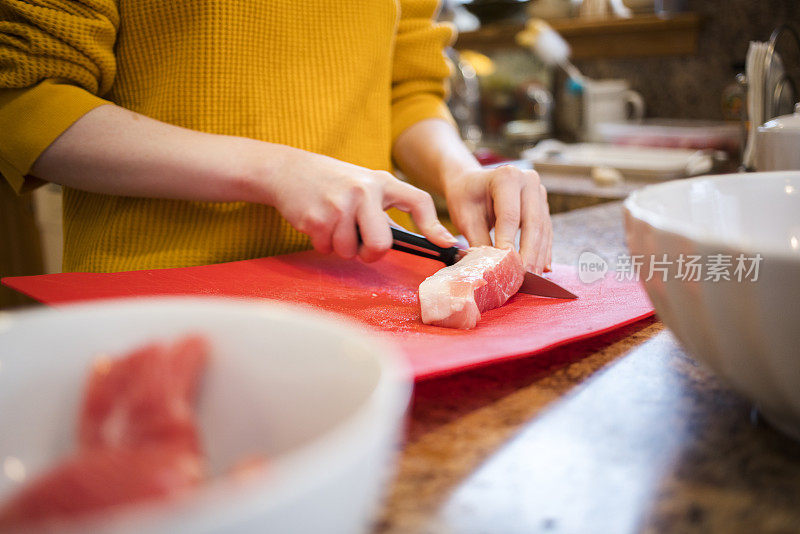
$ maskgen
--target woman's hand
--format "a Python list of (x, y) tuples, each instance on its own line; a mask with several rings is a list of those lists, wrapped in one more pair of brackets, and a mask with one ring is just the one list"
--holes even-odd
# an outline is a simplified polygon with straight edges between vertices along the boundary
[(383, 210), (393, 207), (409, 212), (422, 233), (435, 244), (444, 247), (452, 246), (457, 241), (438, 220), (431, 195), (400, 180), (387, 172), (371, 170), (307, 151), (284, 147), (278, 163), (266, 173), (268, 184), (267, 202), (277, 208), (292, 226), (310, 236), (314, 249), (322, 253), (334, 252), (341, 257), (352, 258), (357, 255), (365, 261), (376, 261), (391, 247), (392, 239), (388, 218)]
[(522, 170), (509, 165), (489, 169), (474, 169), (444, 179), (444, 191), (451, 218), (472, 245), (492, 245), (489, 230), (494, 226), (494, 245), (499, 248), (515, 247), (517, 230), (521, 229), (520, 244), (520, 253), (526, 268), (540, 274), (551, 263), (552, 230), (545, 188), (541, 185), (538, 174), (531, 170)]
[(452, 220), (473, 246), (492, 244), (489, 229), (495, 228), (495, 247), (514, 247), (517, 231), (521, 229), (520, 252), (526, 268), (539, 273), (549, 266), (551, 259), (552, 231), (546, 193), (536, 172), (504, 166), (493, 169), (483, 169), (463, 143), (454, 127), (441, 119), (429, 119), (418, 122), (404, 131), (397, 139), (393, 148), (393, 157), (400, 167), (415, 183), (425, 184), (426, 189), (440, 191), (445, 197)]

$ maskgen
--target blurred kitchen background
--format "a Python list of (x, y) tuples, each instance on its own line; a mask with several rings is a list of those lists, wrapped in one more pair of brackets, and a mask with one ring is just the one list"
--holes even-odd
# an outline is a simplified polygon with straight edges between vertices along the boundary
[[(525, 82), (538, 82), (557, 92), (561, 87), (553, 82), (554, 74), (563, 81), (561, 73), (545, 66), (535, 55), (519, 45), (515, 37), (525, 26), (526, 21), (536, 17), (545, 19), (571, 46), (573, 63), (589, 79), (624, 79), (646, 102), (646, 117), (681, 119), (739, 120), (736, 75), (744, 70), (749, 41), (766, 41), (774, 29), (785, 24), (800, 25), (800, 2), (792, 0), (622, 0), (622, 4), (630, 9), (630, 18), (620, 18), (609, 9), (605, 15), (581, 16), (582, 2), (573, 0), (448, 0), (442, 17), (454, 21), (461, 31), (455, 47), (470, 59), (476, 51), (493, 60), (491, 66), (480, 64), (485, 70), (494, 66), (494, 71), (479, 77), (482, 92), (481, 107), (487, 114), (481, 122), (489, 125), (489, 134), (496, 133), (495, 117), (504, 102), (499, 92), (515, 95), (519, 115), (524, 115), (525, 102), (520, 102)], [(797, 69), (797, 49), (787, 45), (785, 53), (793, 54), (783, 62)]]
[[(551, 211), (558, 212), (625, 197), (631, 190), (653, 182), (701, 174), (774, 169), (757, 167), (754, 151), (743, 163), (742, 156), (753, 129), (774, 117), (793, 114), (800, 71), (800, 2), (793, 0), (447, 0), (440, 18), (453, 22), (460, 31), (452, 53), (455, 66), (450, 105), (464, 136), (475, 148), (476, 153), (485, 164), (509, 161), (521, 166), (535, 165), (548, 189)], [(763, 91), (750, 99), (759, 109), (757, 121), (750, 125), (747, 101), (756, 86)], [(752, 53), (751, 41), (764, 42), (760, 56)], [(764, 53), (772, 35), (774, 52)], [(747, 74), (759, 81), (748, 85)], [(749, 50), (752, 64), (746, 67)]]
[[(797, 98), (797, 83), (800, 78), (800, 42), (791, 28), (800, 31), (800, 0), (445, 0), (440, 17), (455, 24), (460, 34), (449, 53), (454, 64), (450, 104), (462, 134), (485, 165), (506, 162), (537, 168), (548, 190), (551, 209), (554, 213), (623, 198), (632, 190), (654, 181), (758, 167), (755, 162), (742, 159), (748, 127), (747, 85), (747, 60), (750, 41), (768, 42), (773, 31), (788, 25), (778, 36), (770, 72), (760, 72), (759, 83), (774, 93), (774, 100), (757, 120), (759, 124), (775, 116), (791, 114)], [(14, 198), (10, 191), (2, 191), (0, 270), (4, 276), (61, 271), (61, 216), (59, 187), (49, 184), (29, 196)], [(22, 303), (24, 298), (0, 287), (0, 307)]]

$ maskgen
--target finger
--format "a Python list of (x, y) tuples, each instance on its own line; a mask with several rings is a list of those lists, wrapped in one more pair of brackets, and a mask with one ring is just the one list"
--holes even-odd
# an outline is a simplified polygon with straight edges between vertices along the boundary
[(547, 257), (544, 263), (544, 272), (548, 272), (552, 271), (551, 266), (553, 262), (553, 219), (550, 218), (550, 205), (547, 201), (547, 191), (541, 186), (544, 193), (545, 207), (545, 211), (544, 213), (547, 218)]
[(351, 259), (357, 255), (359, 243), (355, 217), (351, 216), (345, 216), (340, 219), (333, 232), (332, 241), (333, 251), (342, 258)]
[(552, 272), (552, 249), (553, 235), (552, 226), (548, 224), (548, 230), (547, 235), (543, 243), (545, 249), (543, 254), (545, 258), (542, 269), (544, 273)]
[(504, 167), (495, 170), (495, 175), (492, 181), (492, 188), (491, 192), (495, 218), (495, 246), (499, 248), (509, 248), (515, 246), (515, 238), (520, 226), (522, 175), (521, 171), (512, 167)]
[(551, 252), (552, 238), (552, 226), (549, 214), (549, 207), (546, 198), (546, 192), (541, 185), (539, 197), (540, 203), (540, 208), (539, 212), (541, 217), (541, 225), (543, 233), (537, 258), (536, 269), (537, 274), (542, 274), (548, 266), (550, 261), (549, 256)]
[(349, 194), (335, 199), (332, 203), (332, 208), (336, 215), (336, 221), (332, 235), (332, 247), (334, 252), (341, 257), (348, 259), (354, 258), (357, 254), (359, 242), (357, 231), (355, 215), (356, 205), (360, 198), (356, 198), (354, 194)]
[(303, 218), (296, 227), (300, 231), (308, 235), (314, 250), (322, 254), (328, 254), (332, 252), (332, 236), (333, 226), (330, 222), (330, 219), (317, 211), (310, 210), (304, 214)]
[(433, 201), (429, 194), (404, 182), (398, 180), (386, 186), (383, 208), (395, 207), (411, 214), (412, 218), (422, 234), (435, 244), (442, 247), (449, 247), (455, 244), (456, 240), (448, 230), (442, 225), (438, 219)]
[(492, 246), (492, 242), (487, 221), (487, 216), (482, 206), (477, 206), (470, 204), (465, 206), (459, 207), (457, 212), (451, 212), (454, 217), (456, 224), (467, 239), (470, 246)]
[(332, 246), (331, 233), (329, 232), (327, 233), (318, 232), (309, 235), (311, 242), (312, 246), (317, 253), (324, 254), (330, 254), (333, 250)]
[(542, 207), (538, 185), (528, 184), (522, 191), (522, 229), (520, 241), (520, 251), (525, 269), (535, 271), (538, 263), (538, 258), (541, 247), (541, 243), (546, 237), (541, 213)]
[(361, 244), (358, 251), (359, 257), (366, 262), (370, 262), (378, 260), (391, 248), (392, 242), (392, 236), (389, 224), (390, 220), (383, 211), (375, 199), (370, 199), (362, 204), (359, 208), (357, 215), (357, 221), (361, 238)]

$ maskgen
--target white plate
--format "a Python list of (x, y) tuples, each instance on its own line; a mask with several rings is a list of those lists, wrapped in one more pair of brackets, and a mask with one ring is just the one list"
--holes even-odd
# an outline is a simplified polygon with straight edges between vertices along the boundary
[(594, 167), (609, 167), (619, 170), (627, 179), (650, 180), (666, 180), (697, 175), (709, 172), (713, 166), (713, 160), (711, 155), (702, 151), (689, 149), (619, 146), (589, 143), (566, 144), (553, 140), (541, 141), (537, 146), (522, 152), (521, 156), (525, 159), (531, 161), (537, 171), (578, 174), (589, 174)]

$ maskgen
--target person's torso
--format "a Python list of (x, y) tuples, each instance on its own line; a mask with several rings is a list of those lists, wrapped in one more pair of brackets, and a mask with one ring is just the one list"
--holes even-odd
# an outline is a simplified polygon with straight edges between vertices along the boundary
[(399, 10), (396, 0), (303, 0), (118, 0), (121, 23), (115, 50), (118, 68), (115, 82), (108, 97), (122, 106), (166, 122), (206, 132), (242, 136), (295, 146), (372, 168), (389, 168), (389, 122), (392, 52)]
[[(111, 90), (104, 97), (119, 105), (161, 121), (209, 133), (242, 136), (301, 148), (370, 168), (391, 169), (390, 127), (392, 54), (399, 10), (396, 0), (350, 0), (343, 2), (312, 0), (119, 0), (120, 26), (115, 49), (118, 70)], [(289, 252), (310, 247), (307, 238), (292, 229), (272, 208), (248, 204), (220, 204), (111, 197), (67, 189), (65, 196), (65, 270), (107, 271), (202, 264)]]

